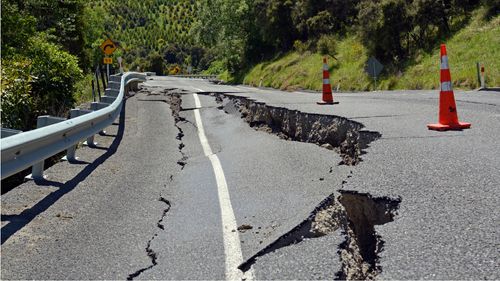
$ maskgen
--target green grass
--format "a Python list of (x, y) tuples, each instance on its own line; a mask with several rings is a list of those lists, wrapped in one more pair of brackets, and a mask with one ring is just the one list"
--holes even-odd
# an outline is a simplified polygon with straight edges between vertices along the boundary
[[(322, 86), (322, 54), (307, 52), (301, 55), (297, 52), (291, 52), (286, 55), (273, 62), (267, 62), (261, 63), (254, 67), (245, 77), (243, 82), (250, 85), (257, 86), (259, 85), (287, 90), (306, 89), (321, 90)], [(354, 37), (350, 37), (338, 42), (336, 60), (329, 56), (327, 56), (330, 68), (330, 81), (335, 88), (340, 82), (340, 87), (345, 90), (366, 89), (370, 84), (369, 78), (363, 71), (364, 64), (367, 59), (367, 51), (359, 41)]]
[[(500, 85), (500, 15), (489, 21), (484, 21), (484, 9), (476, 10), (469, 25), (458, 32), (446, 42), (451, 74), (455, 88), (469, 89), (478, 87), (477, 81), (476, 62), (480, 62), (484, 64), (487, 78), (487, 83), (491, 86)], [(439, 87), (439, 47), (437, 47), (433, 53), (424, 55), (417, 57), (407, 69), (401, 79), (396, 83), (395, 88), (400, 89), (404, 88), (413, 89), (434, 89)]]
[[(484, 9), (476, 10), (469, 24), (446, 41), (452, 78), (456, 88), (469, 89), (477, 87), (476, 61), (484, 63), (487, 77), (487, 86), (500, 85), (500, 35), (500, 15), (488, 21), (484, 20)], [(255, 86), (259, 85), (287, 90), (306, 89), (321, 90), (322, 84), (322, 55), (315, 53), (305, 53), (291, 52), (273, 61), (260, 63), (251, 69), (244, 77), (243, 83)], [(367, 50), (356, 36), (351, 36), (338, 41), (336, 59), (335, 61), (329, 56), (330, 80), (334, 88), (340, 83), (340, 89), (344, 91), (361, 90), (374, 90), (373, 80), (363, 71), (369, 55)], [(436, 89), (439, 85), (439, 43), (431, 53), (424, 53), (407, 62), (406, 67), (402, 67), (402, 73), (383, 73), (381, 80), (377, 84), (377, 89), (381, 90), (404, 89)]]

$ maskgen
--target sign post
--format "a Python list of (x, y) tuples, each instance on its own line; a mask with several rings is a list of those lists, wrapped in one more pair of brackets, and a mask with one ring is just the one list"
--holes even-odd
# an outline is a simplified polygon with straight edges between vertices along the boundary
[(365, 67), (365, 71), (372, 77), (374, 78), (375, 86), (375, 90), (377, 86), (377, 77), (383, 69), (384, 67), (376, 58), (372, 57), (370, 57), (367, 62), (367, 66)]
[(119, 64), (120, 75), (121, 73), (122, 75), (124, 71), (123, 70), (122, 61), (124, 60), (120, 57), (118, 57), (117, 60)]
[(481, 88), (486, 88), (485, 79), (485, 70), (484, 65), (481, 65), (481, 75), (480, 80)]
[(113, 59), (110, 57), (106, 56), (103, 61), (104, 64), (106, 64), (107, 72), (107, 76), (109, 80), (109, 65), (113, 63)]

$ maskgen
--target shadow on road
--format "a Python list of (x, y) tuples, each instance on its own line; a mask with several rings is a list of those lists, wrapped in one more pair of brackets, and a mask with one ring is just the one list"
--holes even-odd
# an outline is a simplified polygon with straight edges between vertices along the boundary
[(98, 166), (102, 164), (111, 156), (116, 152), (118, 147), (122, 140), (125, 128), (125, 116), (126, 100), (124, 100), (121, 113), (120, 114), (118, 131), (116, 137), (106, 152), (84, 168), (83, 170), (72, 179), (64, 183), (55, 182), (46, 180), (37, 182), (38, 185), (43, 186), (52, 186), (57, 187), (60, 189), (51, 193), (31, 208), (25, 210), (18, 215), (1, 215), (1, 221), (8, 221), (10, 222), (1, 228), (1, 244), (4, 244), (4, 242), (34, 219), (38, 215), (45, 211), (62, 197), (74, 189), (78, 184), (86, 179)]

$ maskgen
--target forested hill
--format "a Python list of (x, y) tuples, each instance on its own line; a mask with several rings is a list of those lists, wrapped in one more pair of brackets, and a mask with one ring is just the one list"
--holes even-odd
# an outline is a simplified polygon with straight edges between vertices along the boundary
[[(341, 67), (356, 84), (347, 84), (349, 89), (363, 90), (372, 88), (363, 70), (367, 57), (374, 56), (385, 65), (384, 74), (388, 79), (387, 88), (392, 89), (408, 69), (423, 59), (436, 53), (440, 44), (461, 36), (456, 41), (467, 42), (461, 45), (457, 42), (456, 49), (449, 51), (463, 55), (457, 61), (472, 61), (471, 70), (475, 69), (475, 61), (480, 59), (488, 63), (500, 58), (498, 51), (498, 16), (500, 9), (500, 0), (325, 0), (321, 1), (313, 0), (201, 0), (198, 22), (194, 27), (200, 43), (207, 47), (214, 46), (219, 50), (216, 64), (218, 69), (228, 70), (225, 78), (240, 82), (246, 75), (246, 81), (257, 85), (262, 81), (265, 86), (278, 86), (287, 90), (291, 84), (296, 88), (317, 88), (321, 86), (320, 81), (321, 55), (339, 56), (339, 60), (330, 60), (334, 71)], [(429, 87), (428, 83), (402, 84), (401, 87)], [(471, 87), (475, 76), (472, 70), (472, 75), (465, 87)], [(498, 59), (496, 64), (489, 67), (491, 71), (499, 70)], [(420, 69), (420, 76), (426, 69)]]
[(167, 66), (191, 64), (194, 55), (196, 67), (202, 54), (200, 48), (192, 50), (195, 43), (190, 31), (197, 12), (197, 1), (193, 0), (146, 0), (142, 1), (130, 0), (92, 0), (90, 5), (105, 19), (103, 23), (105, 32), (114, 40), (118, 42), (122, 48), (119, 54), (123, 56), (127, 65), (132, 69), (140, 68), (152, 70), (160, 74), (164, 73)]

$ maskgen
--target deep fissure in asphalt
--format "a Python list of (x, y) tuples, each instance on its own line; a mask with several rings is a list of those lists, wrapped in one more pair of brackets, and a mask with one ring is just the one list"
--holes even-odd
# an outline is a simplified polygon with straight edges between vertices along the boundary
[(375, 197), (367, 193), (359, 193), (354, 191), (338, 190), (342, 194), (338, 197), (338, 201), (344, 210), (342, 215), (347, 218), (347, 224), (342, 225), (344, 234), (346, 239), (339, 247), (339, 253), (342, 264), (342, 269), (337, 275), (337, 279), (344, 280), (373, 280), (382, 270), (379, 264), (379, 254), (382, 250), (383, 242), (382, 237), (377, 234), (374, 227), (376, 225), (382, 225), (393, 221), (402, 199), (401, 198)]
[[(249, 270), (259, 257), (283, 247), (298, 243), (308, 238), (317, 238), (341, 230), (346, 239), (339, 247), (338, 252), (342, 267), (335, 277), (341, 280), (366, 280), (373, 279), (382, 270), (378, 263), (378, 255), (382, 248), (383, 240), (376, 234), (374, 226), (392, 222), (402, 198), (393, 199), (386, 197), (375, 198), (370, 195), (353, 191), (339, 190), (340, 194), (336, 199), (333, 193), (323, 200), (307, 218), (291, 230), (273, 242), (243, 263), (238, 267), (244, 271)], [(218, 108), (228, 114), (238, 115), (254, 129), (276, 135), (283, 139), (316, 144), (324, 148), (337, 151), (342, 159), (339, 165), (357, 165), (361, 160), (361, 156), (371, 142), (380, 138), (381, 134), (377, 132), (362, 130), (364, 126), (360, 123), (338, 116), (304, 113), (297, 110), (290, 110), (286, 108), (270, 106), (247, 98), (219, 93), (204, 93), (215, 96), (216, 102), (220, 105)], [(345, 179), (342, 184), (346, 183)]]
[(374, 225), (381, 225), (393, 221), (402, 198), (373, 197), (369, 194), (350, 191), (338, 190), (342, 194), (336, 198), (334, 193), (325, 198), (310, 214), (307, 218), (291, 230), (280, 237), (240, 265), (239, 270), (248, 271), (258, 258), (284, 247), (302, 242), (305, 239), (318, 238), (341, 230), (346, 240), (339, 247), (338, 252), (342, 267), (335, 277), (339, 280), (372, 280), (382, 270), (378, 263), (378, 255), (382, 248), (383, 240), (375, 231)]
[(176, 139), (180, 142), (178, 148), (182, 156), (176, 163), (181, 166), (182, 171), (187, 164), (187, 160), (188, 158), (183, 151), (183, 149), (185, 146), (182, 140), (184, 136), (184, 133), (182, 129), (178, 124), (180, 122), (187, 122), (184, 118), (179, 115), (179, 113), (182, 109), (181, 105), (182, 101), (181, 94), (170, 89), (163, 92), (167, 98), (166, 102), (169, 104), (173, 118), (174, 116), (175, 123), (175, 127), (177, 128), (178, 132)]
[(324, 148), (337, 151), (342, 159), (339, 164), (344, 165), (357, 165), (361, 160), (361, 156), (371, 142), (380, 138), (381, 134), (377, 132), (362, 130), (364, 126), (360, 123), (338, 116), (307, 113), (296, 110), (291, 110), (286, 108), (271, 106), (243, 97), (218, 93), (210, 93), (215, 96), (216, 102), (220, 104), (219, 108), (229, 114), (234, 114), (238, 115), (246, 121), (253, 129), (264, 131), (276, 135), (282, 139), (310, 143), (314, 143)]
[[(383, 240), (375, 231), (374, 225), (380, 225), (393, 221), (402, 198), (373, 197), (369, 194), (343, 190), (339, 190), (340, 196), (336, 197), (332, 194), (323, 200), (304, 221), (241, 264), (238, 268), (243, 271), (248, 271), (258, 258), (280, 248), (299, 243), (305, 239), (321, 237), (341, 230), (346, 240), (337, 248), (342, 267), (335, 277), (339, 279), (356, 280), (365, 280), (374, 279), (382, 269), (378, 264), (378, 255), (382, 248)], [(381, 137), (378, 132), (362, 131), (363, 125), (342, 117), (316, 114), (303, 113), (299, 111), (269, 106), (239, 97), (227, 97), (221, 94), (215, 94), (220, 109), (230, 114), (238, 114), (253, 128), (277, 135), (283, 139), (310, 143), (314, 143), (327, 149), (334, 150), (341, 155), (342, 161), (338, 164), (355, 165), (361, 161), (360, 155), (364, 154), (363, 149), (367, 148), (369, 143)], [(178, 114), (182, 109), (182, 91), (170, 89), (163, 91), (175, 120), (175, 125), (179, 132), (175, 138), (180, 142), (178, 149), (182, 156), (177, 163), (183, 169), (186, 164), (187, 157), (182, 150), (185, 146), (182, 140), (184, 133), (178, 122), (189, 122)], [(157, 255), (151, 248), (151, 241), (159, 234), (155, 234), (148, 242), (146, 251), (153, 264), (136, 272), (129, 280), (131, 280), (157, 264)], [(163, 219), (168, 211), (167, 208), (157, 225), (159, 229), (164, 229)]]

